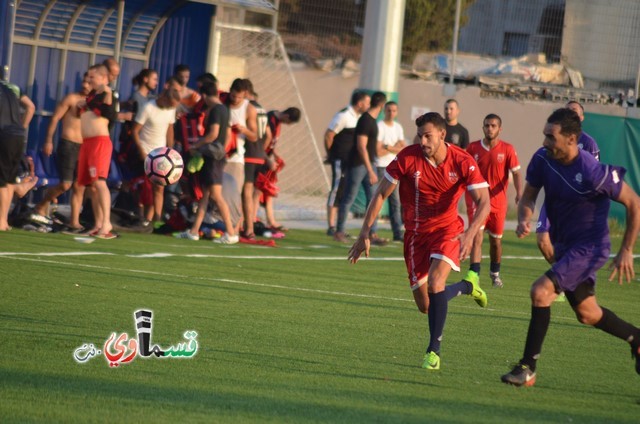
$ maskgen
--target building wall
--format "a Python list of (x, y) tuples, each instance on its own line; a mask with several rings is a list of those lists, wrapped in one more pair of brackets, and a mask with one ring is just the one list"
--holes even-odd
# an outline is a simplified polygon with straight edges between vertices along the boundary
[(636, 0), (567, 0), (565, 19), (565, 28), (562, 46), (562, 55), (568, 64), (580, 70), (586, 78), (598, 81), (616, 81), (635, 80), (640, 62), (640, 3)]
[(523, 54), (542, 51), (543, 40), (538, 33), (541, 19), (545, 8), (552, 5), (565, 3), (561, 0), (530, 0), (526, 1), (512, 0), (477, 0), (467, 9), (468, 23), (461, 28), (459, 42), (459, 51), (497, 56), (501, 55), (516, 56)]

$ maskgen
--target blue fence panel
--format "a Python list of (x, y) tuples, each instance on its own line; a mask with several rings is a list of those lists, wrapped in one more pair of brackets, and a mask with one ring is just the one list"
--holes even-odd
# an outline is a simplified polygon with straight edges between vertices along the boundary
[(168, 19), (158, 35), (152, 48), (149, 61), (150, 68), (158, 71), (161, 84), (173, 74), (174, 67), (179, 64), (187, 64), (191, 70), (192, 82), (188, 85), (195, 86), (195, 77), (205, 72), (206, 58), (208, 47), (209, 30), (211, 25), (211, 20), (215, 13), (215, 6), (198, 3), (188, 3), (177, 11)]

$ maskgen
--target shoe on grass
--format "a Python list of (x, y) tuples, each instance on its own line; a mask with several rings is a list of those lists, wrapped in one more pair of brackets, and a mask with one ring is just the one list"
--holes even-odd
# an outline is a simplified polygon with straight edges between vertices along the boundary
[(495, 288), (502, 288), (503, 286), (503, 281), (502, 281), (499, 273), (490, 273), (490, 277), (492, 281), (492, 286)]
[[(239, 236), (237, 235), (230, 236), (227, 232), (221, 237), (213, 239), (214, 244), (215, 243), (222, 244), (235, 244), (239, 242)], [(254, 238), (255, 240), (255, 235)]]
[(197, 235), (192, 234), (188, 231), (184, 231), (182, 232), (178, 232), (173, 234), (175, 238), (183, 239), (187, 239), (195, 241), (197, 241), (201, 238)]
[(469, 270), (463, 279), (464, 280), (470, 282), (473, 286), (471, 294), (470, 294), (479, 306), (485, 308), (488, 303), (488, 299), (485, 291), (480, 287), (479, 282), (479, 276), (475, 271)]
[(536, 380), (536, 373), (532, 371), (530, 367), (522, 363), (518, 363), (511, 372), (505, 374), (501, 377), (501, 381), (507, 384), (510, 384), (519, 387), (521, 386), (530, 387), (534, 385)]
[(440, 358), (438, 354), (432, 351), (430, 351), (424, 355), (422, 366), (422, 368), (429, 370), (439, 370), (440, 368)]

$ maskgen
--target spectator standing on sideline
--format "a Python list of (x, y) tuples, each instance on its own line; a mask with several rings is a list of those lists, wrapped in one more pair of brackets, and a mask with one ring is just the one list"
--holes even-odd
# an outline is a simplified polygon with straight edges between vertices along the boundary
[[(254, 143), (258, 140), (257, 121), (257, 111), (247, 97), (249, 89), (244, 79), (234, 79), (224, 102), (229, 112), (229, 123), (231, 130), (231, 139), (227, 144), (228, 154), (224, 172), (233, 178), (224, 180), (224, 185), (235, 185), (227, 191), (234, 193), (232, 198), (228, 198), (229, 208), (235, 210), (243, 210), (242, 204), (242, 190), (245, 180), (245, 156), (247, 143)], [(234, 224), (239, 226), (239, 222)]]
[(188, 84), (190, 77), (190, 69), (188, 65), (184, 64), (179, 64), (174, 69), (174, 76), (181, 86), (180, 90), (181, 102), (180, 108), (178, 110), (178, 114), (188, 113), (192, 111), (194, 107), (201, 99), (200, 94), (189, 87)]
[(94, 227), (89, 231), (90, 235), (105, 239), (112, 239), (118, 236), (112, 232), (112, 226), (110, 217), (111, 207), (111, 196), (106, 180), (108, 176), (113, 148), (109, 133), (109, 125), (116, 119), (117, 115), (111, 89), (108, 84), (108, 72), (106, 67), (101, 64), (90, 67), (88, 75), (92, 90), (86, 98), (77, 105), (81, 112), (81, 131), (83, 139), (79, 154), (78, 165), (78, 184), (91, 187), (92, 193), (92, 205), (94, 216)]
[[(8, 216), (10, 207), (14, 194), (21, 198), (34, 187), (38, 180), (36, 176), (30, 176), (17, 183), (17, 179), (21, 160), (24, 154), (26, 139), (26, 130), (35, 112), (35, 107), (32, 101), (15, 85), (5, 81), (0, 77), (0, 231), (12, 230), (8, 223)], [(20, 107), (25, 108), (22, 114)]]
[[(174, 125), (176, 118), (176, 109), (180, 103), (180, 95), (176, 89), (170, 89), (162, 92), (158, 98), (151, 100), (138, 112), (132, 133), (137, 150), (139, 160), (136, 168), (140, 177), (147, 178), (144, 172), (144, 162), (148, 154), (153, 150), (159, 147), (173, 147), (174, 141)], [(146, 186), (151, 189), (151, 193), (145, 192), (141, 199), (145, 209), (144, 216), (144, 221), (158, 223), (162, 221), (162, 214), (164, 198), (164, 186), (157, 184), (151, 184)]]
[(365, 91), (355, 91), (351, 97), (350, 105), (340, 111), (334, 116), (327, 129), (324, 136), (325, 148), (332, 171), (332, 181), (327, 203), (327, 216), (328, 226), (327, 235), (334, 236), (336, 231), (336, 223), (339, 205), (343, 196), (345, 179), (349, 157), (355, 141), (355, 128), (359, 119), (370, 107), (370, 97)]
[[(259, 174), (267, 175), (269, 171), (276, 172), (280, 167), (279, 163), (284, 163), (276, 151), (279, 139), (282, 124), (291, 125), (299, 122), (301, 115), (300, 109), (294, 107), (290, 107), (283, 111), (272, 110), (267, 113), (268, 123), (272, 137), (265, 142), (266, 163), (259, 169)], [(285, 229), (276, 220), (274, 212), (274, 198), (266, 193), (262, 193), (257, 189), (254, 194), (254, 210), (257, 218), (257, 213), (260, 203), (260, 199), (263, 198), (266, 218), (268, 228), (273, 231), (282, 231)]]
[[(402, 125), (395, 121), (398, 113), (398, 107), (397, 103), (393, 101), (388, 101), (384, 107), (384, 119), (378, 123), (378, 139), (376, 165), (378, 181), (382, 180), (386, 168), (400, 151), (406, 146), (404, 131)], [(403, 241), (401, 209), (399, 195), (399, 191), (397, 188), (388, 196), (389, 215), (394, 241)]]
[(46, 190), (44, 197), (35, 207), (34, 213), (38, 215), (41, 220), (49, 220), (48, 216), (50, 203), (68, 190), (73, 186), (70, 204), (71, 209), (68, 232), (77, 233), (84, 231), (79, 219), (84, 193), (84, 186), (79, 185), (76, 180), (79, 151), (83, 140), (82, 136), (79, 110), (77, 105), (86, 98), (91, 90), (89, 81), (88, 72), (85, 72), (80, 91), (68, 94), (57, 106), (50, 120), (45, 141), (42, 147), (42, 152), (49, 157), (53, 152), (53, 138), (58, 124), (62, 119), (62, 129), (56, 151), (56, 159), (60, 180), (59, 184)]
[(445, 102), (444, 109), (444, 117), (446, 121), (446, 136), (445, 141), (464, 149), (466, 149), (470, 140), (468, 131), (463, 125), (458, 122), (458, 118), (460, 111), (458, 102), (454, 99), (449, 99)]
[[(348, 213), (356, 198), (360, 185), (364, 190), (367, 208), (373, 196), (373, 187), (379, 181), (374, 166), (378, 142), (378, 126), (376, 120), (386, 101), (386, 95), (381, 92), (375, 92), (371, 97), (370, 109), (359, 118), (355, 131), (355, 142), (349, 157), (349, 163), (345, 181), (345, 191), (339, 206), (336, 232), (333, 239), (343, 243), (348, 241), (345, 233), (345, 227)], [(377, 218), (373, 223), (369, 237), (372, 244), (379, 245), (387, 244), (388, 240), (381, 238), (377, 235)]]
[[(214, 240), (214, 242), (224, 244), (238, 244), (239, 238), (235, 231), (235, 226), (231, 219), (231, 215), (223, 193), (223, 184), (225, 163), (226, 159), (224, 155), (225, 147), (229, 133), (229, 113), (227, 107), (220, 101), (216, 83), (209, 82), (203, 85), (201, 91), (208, 108), (208, 113), (206, 126), (207, 130), (205, 136), (191, 147), (191, 150), (200, 152), (204, 160), (204, 164), (199, 174), (202, 187), (203, 195), (199, 202), (197, 212), (192, 226), (189, 230), (175, 234), (175, 237), (193, 240), (199, 240), (199, 230), (207, 211), (209, 200), (213, 200), (217, 207), (225, 226), (225, 234), (220, 238)], [(217, 149), (222, 153), (221, 157), (215, 157), (210, 153), (213, 144), (217, 144)]]
[(245, 177), (242, 192), (242, 202), (244, 221), (244, 237), (251, 239), (255, 238), (254, 229), (254, 224), (256, 213), (254, 206), (255, 181), (261, 167), (265, 164), (267, 156), (265, 150), (265, 141), (271, 140), (272, 136), (268, 121), (267, 111), (258, 103), (257, 99), (258, 95), (255, 91), (252, 83), (249, 79), (245, 79), (244, 82), (247, 88), (247, 98), (256, 111), (256, 141), (245, 138), (245, 147), (244, 170)]

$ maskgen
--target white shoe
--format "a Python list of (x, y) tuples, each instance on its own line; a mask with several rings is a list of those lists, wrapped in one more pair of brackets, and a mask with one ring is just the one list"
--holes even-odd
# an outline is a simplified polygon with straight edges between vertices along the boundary
[(490, 277), (492, 281), (492, 284), (494, 288), (502, 288), (503, 286), (503, 281), (502, 281), (500, 276), (499, 273), (490, 273)]
[(239, 242), (239, 236), (237, 235), (230, 236), (227, 232), (222, 237), (214, 239), (213, 240), (214, 243), (223, 244), (235, 244)]
[(189, 232), (189, 231), (185, 231), (183, 232), (173, 233), (174, 237), (182, 239), (187, 239), (195, 241), (197, 241), (201, 238), (197, 235), (194, 235)]

